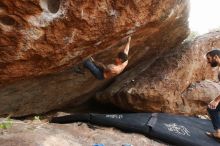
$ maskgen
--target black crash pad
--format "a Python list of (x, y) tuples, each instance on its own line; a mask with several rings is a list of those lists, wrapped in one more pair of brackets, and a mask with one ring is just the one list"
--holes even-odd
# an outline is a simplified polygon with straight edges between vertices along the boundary
[(130, 114), (79, 114), (69, 115), (61, 117), (56, 117), (52, 118), (51, 123), (58, 123), (62, 124), (76, 122), (87, 122), (98, 125), (106, 126), (115, 127), (122, 130), (126, 132), (132, 132), (141, 133), (147, 136), (153, 137), (172, 144), (180, 146), (220, 146), (220, 142), (212, 138), (209, 137), (204, 133), (208, 131), (212, 133), (213, 128), (210, 120), (206, 120), (193, 117), (181, 116), (162, 113), (132, 113)]

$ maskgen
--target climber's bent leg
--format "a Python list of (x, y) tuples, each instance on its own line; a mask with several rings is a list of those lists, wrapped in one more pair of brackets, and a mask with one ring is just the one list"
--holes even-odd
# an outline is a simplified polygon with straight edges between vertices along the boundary
[(95, 65), (91, 59), (90, 58), (86, 60), (83, 62), (84, 67), (88, 68), (90, 71), (97, 79), (102, 80), (104, 79), (103, 69)]

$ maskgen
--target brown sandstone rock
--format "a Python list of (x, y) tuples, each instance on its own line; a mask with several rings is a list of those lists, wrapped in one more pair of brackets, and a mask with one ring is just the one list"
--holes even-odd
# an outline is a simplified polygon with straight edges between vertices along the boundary
[[(189, 112), (194, 113), (200, 114), (201, 113), (205, 113), (207, 108), (208, 103), (218, 96), (220, 95), (220, 84), (219, 82), (215, 82), (207, 80), (203, 80), (205, 81), (196, 82), (191, 84), (190, 85), (182, 94), (182, 97), (189, 107), (193, 107), (189, 109), (192, 110)], [(197, 108), (192, 108), (195, 107)]]
[[(148, 46), (159, 46), (152, 44), (163, 41), (163, 45), (169, 41), (171, 46), (181, 41), (186, 36), (187, 28), (186, 18), (187, 13), (186, 8), (188, 3), (174, 0), (156, 1), (151, 0), (143, 1), (137, 1), (133, 0), (129, 1), (119, 0), (120, 1), (110, 0), (105, 1), (99, 0), (84, 1), (66, 0), (34, 0), (30, 1), (10, 0), (1, 0), (0, 5), (0, 29), (1, 33), (0, 42), (1, 46), (0, 59), (1, 66), (0, 71), (0, 79), (1, 83), (23, 78), (56, 72), (82, 61), (82, 59), (92, 54), (97, 54), (105, 50), (110, 49), (112, 53), (104, 56), (110, 56), (117, 53), (117, 46), (122, 38), (132, 34), (133, 36), (132, 46)], [(168, 48), (163, 46), (156, 51), (159, 51)], [(131, 49), (134, 55), (135, 49)], [(109, 57), (105, 60), (112, 60)], [(153, 43), (148, 43), (153, 40)]]
[(207, 63), (204, 57), (205, 54), (214, 47), (215, 48), (220, 48), (220, 32), (214, 32), (200, 37), (195, 40), (191, 42), (186, 42), (173, 50), (168, 52), (156, 60), (155, 62), (148, 66), (146, 66), (147, 62), (142, 63), (130, 70), (126, 72), (115, 81), (111, 86), (101, 93), (98, 94), (97, 97), (100, 101), (109, 101), (120, 107), (124, 109), (140, 111), (157, 112), (168, 112), (172, 113), (193, 114), (204, 113), (205, 110), (201, 110), (200, 111), (201, 107), (205, 108), (203, 99), (199, 100), (196, 102), (191, 103), (190, 97), (186, 98), (189, 102), (184, 102), (185, 98), (181, 96), (182, 93), (191, 83), (205, 79), (217, 79), (217, 71), (212, 71), (211, 67)]
[(57, 124), (50, 124), (39, 121), (32, 121), (34, 122), (29, 121), (25, 122), (19, 121), (13, 121), (13, 127), (5, 130), (0, 130), (1, 134), (0, 135), (0, 140), (1, 146), (38, 146), (36, 145), (45, 146), (52, 146), (50, 145), (57, 146), (92, 146), (93, 144), (100, 143), (104, 144), (107, 146), (120, 146), (123, 144), (131, 144), (135, 146), (163, 146), (167, 145), (155, 141), (148, 138), (143, 135), (132, 133), (124, 133), (118, 130), (111, 128), (107, 128), (99, 127), (95, 126), (96, 129), (92, 129), (85, 124), (81, 123), (67, 124), (63, 125)]
[(184, 40), (188, 34), (188, 1), (174, 0), (155, 1), (151, 0), (140, 1), (132, 0), (127, 1), (121, 0), (109, 0), (105, 1), (99, 0), (82, 1), (72, 0), (33, 0), (29, 1), (11, 0), (1, 0), (0, 3), (0, 90), (0, 115), (7, 114), (11, 114), (15, 116), (21, 116), (35, 113), (37, 114), (66, 106), (68, 104), (76, 105), (86, 100), (90, 97), (98, 90), (104, 87), (107, 83), (98, 81), (87, 71), (83, 74), (74, 73), (69, 69), (76, 65), (90, 55), (94, 55), (96, 59), (105, 63), (110, 63), (119, 50), (118, 48), (123, 44), (127, 36), (132, 35), (132, 39), (131, 50), (129, 56), (129, 65), (128, 69), (140, 62), (149, 63), (164, 52), (175, 46)]

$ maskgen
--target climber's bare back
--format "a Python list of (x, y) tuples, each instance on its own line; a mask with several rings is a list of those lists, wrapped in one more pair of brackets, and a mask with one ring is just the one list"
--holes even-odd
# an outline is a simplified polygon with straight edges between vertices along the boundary
[(104, 72), (104, 77), (107, 79), (117, 75), (121, 73), (127, 65), (128, 63), (128, 61), (125, 61), (125, 62), (119, 65), (111, 64), (107, 65), (107, 67)]

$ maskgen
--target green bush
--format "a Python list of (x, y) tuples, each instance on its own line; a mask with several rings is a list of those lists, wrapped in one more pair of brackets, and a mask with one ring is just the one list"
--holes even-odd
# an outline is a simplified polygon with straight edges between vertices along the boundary
[(7, 119), (6, 117), (6, 120), (1, 123), (0, 124), (0, 129), (7, 129), (11, 128), (13, 123), (12, 120), (12, 118), (11, 120), (9, 116)]

